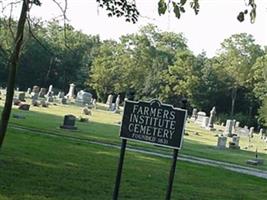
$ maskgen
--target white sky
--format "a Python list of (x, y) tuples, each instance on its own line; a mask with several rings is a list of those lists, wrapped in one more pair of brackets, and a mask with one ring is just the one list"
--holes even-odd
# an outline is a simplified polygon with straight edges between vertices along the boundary
[[(97, 7), (96, 0), (68, 0), (68, 5), (67, 16), (71, 25), (85, 33), (94, 35), (99, 34), (101, 39), (117, 39), (124, 34), (137, 32), (140, 27), (148, 23), (152, 23), (158, 26), (160, 30), (177, 32), (183, 32), (188, 41), (189, 48), (196, 54), (204, 50), (206, 51), (208, 56), (213, 56), (223, 40), (233, 34), (245, 32), (253, 35), (257, 43), (263, 46), (267, 44), (267, 0), (256, 0), (257, 6), (257, 17), (255, 24), (250, 24), (249, 15), (242, 24), (236, 19), (237, 15), (240, 11), (245, 9), (245, 0), (200, 0), (200, 13), (196, 16), (191, 8), (186, 8), (186, 13), (182, 15), (180, 19), (175, 18), (172, 12), (163, 16), (158, 16), (157, 9), (158, 0), (136, 0), (137, 6), (141, 14), (138, 23), (134, 24), (125, 22), (123, 18), (108, 18), (105, 10)], [(47, 20), (60, 14), (60, 10), (52, 0), (42, 0), (42, 7), (34, 7), (31, 11), (31, 15), (41, 17)]]

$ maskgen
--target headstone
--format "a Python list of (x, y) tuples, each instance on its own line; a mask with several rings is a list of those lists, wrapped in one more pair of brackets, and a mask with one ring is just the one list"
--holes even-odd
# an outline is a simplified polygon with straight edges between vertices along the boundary
[(31, 91), (32, 104), (35, 104), (35, 101), (37, 101), (39, 96), (39, 86), (33, 86), (32, 93)]
[(46, 88), (41, 88), (39, 93), (39, 97), (44, 98), (46, 93)]
[(69, 89), (69, 90), (66, 96), (65, 97), (69, 99), (73, 99), (74, 98), (74, 94), (75, 84), (71, 83)]
[(120, 111), (120, 106), (119, 108), (120, 100), (120, 95), (118, 95), (116, 99), (115, 103), (112, 104), (112, 111), (113, 109), (114, 113), (118, 113), (119, 115)]
[(118, 95), (115, 102), (115, 110), (119, 110), (120, 99), (120, 95)]
[(236, 129), (236, 133), (241, 136), (249, 136), (249, 130), (246, 126), (243, 128), (238, 128)]
[(76, 100), (74, 101), (78, 104), (83, 105), (89, 104), (87, 105), (91, 104), (92, 96), (92, 94), (88, 92), (83, 91), (85, 90), (80, 90), (77, 94)]
[(249, 135), (252, 139), (253, 138), (254, 128), (255, 127), (250, 127), (249, 131)]
[(48, 90), (48, 94), (50, 91), (51, 93), (53, 89), (53, 85), (50, 85)]
[(217, 148), (220, 149), (225, 149), (226, 147), (227, 139), (228, 138), (222, 135), (218, 137), (217, 144)]
[(113, 95), (110, 94), (108, 97), (106, 104), (108, 105), (108, 110), (111, 111), (112, 111)]
[(94, 98), (92, 101), (93, 106), (96, 110), (97, 106), (96, 104), (97, 102), (95, 98)]
[(235, 129), (239, 128), (240, 124), (239, 120), (238, 122), (237, 120), (235, 123)]
[(33, 88), (31, 94), (34, 95), (39, 93), (39, 86), (33, 86)]
[(47, 103), (43, 98), (40, 102), (40, 105), (43, 107), (48, 107), (49, 103), (48, 105), (48, 101)]
[(90, 120), (88, 118), (80, 117), (79, 120), (81, 122), (88, 122)]
[(21, 102), (19, 99), (14, 98), (13, 100), (13, 104), (17, 106), (19, 106)]
[(263, 165), (264, 164), (264, 160), (263, 159), (259, 159), (258, 158), (254, 159), (251, 159), (246, 161), (247, 164), (254, 165)]
[(229, 148), (234, 149), (240, 149), (239, 142), (240, 137), (238, 136), (234, 136), (233, 135), (232, 140), (233, 141), (229, 142)]
[(197, 109), (195, 107), (192, 112), (191, 120), (195, 121), (197, 118)]
[(31, 91), (31, 88), (28, 88), (27, 90), (27, 94), (30, 95)]
[(227, 120), (226, 122), (226, 126), (224, 132), (224, 134), (228, 136), (232, 136), (233, 126), (233, 120)]
[(92, 115), (92, 113), (91, 111), (88, 107), (84, 107), (82, 110), (82, 114), (87, 115)]
[(206, 117), (206, 113), (205, 112), (199, 111), (197, 114), (197, 116), (196, 123), (200, 124), (204, 123), (203, 122), (204, 117)]
[(64, 94), (65, 95), (63, 91), (59, 91), (57, 97), (59, 99), (60, 99), (64, 98)]
[(61, 100), (62, 105), (63, 104), (67, 104), (67, 98), (63, 97)]
[(30, 105), (28, 104), (23, 104), (25, 103), (21, 104), (20, 104), (18, 109), (26, 111), (29, 111), (30, 107)]
[(210, 115), (207, 127), (210, 129), (208, 130), (215, 130), (214, 127), (214, 123), (216, 111), (215, 106), (214, 106), (210, 112)]
[(47, 96), (46, 100), (48, 101), (46, 102), (53, 102), (54, 100), (53, 96)]
[(208, 126), (209, 118), (210, 117), (203, 117), (203, 121), (202, 122), (201, 127), (206, 128)]
[(259, 133), (259, 134), (262, 140), (264, 137), (263, 128), (260, 128)]
[(66, 129), (75, 130), (78, 128), (76, 127), (75, 126), (76, 117), (73, 115), (66, 115), (65, 114), (64, 119), (63, 125), (60, 126), (60, 128)]
[(50, 85), (47, 93), (45, 96), (48, 98), (46, 99), (50, 102), (53, 102), (53, 98), (48, 99), (50, 98), (48, 97), (53, 97), (53, 93), (52, 89), (53, 91), (53, 87), (54, 86)]
[(34, 106), (39, 106), (40, 104), (38, 100), (34, 98), (32, 98), (31, 104)]
[(18, 99), (21, 101), (25, 101), (25, 92), (19, 92), (18, 95)]

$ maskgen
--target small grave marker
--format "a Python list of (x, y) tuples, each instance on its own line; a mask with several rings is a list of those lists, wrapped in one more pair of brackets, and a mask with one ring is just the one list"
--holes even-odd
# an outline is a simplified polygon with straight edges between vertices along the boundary
[(26, 111), (29, 111), (30, 107), (30, 105), (28, 104), (19, 104), (19, 108), (18, 109)]
[(75, 130), (78, 128), (76, 127), (75, 126), (76, 117), (73, 115), (66, 115), (65, 114), (64, 119), (63, 125), (60, 126), (60, 128), (66, 129)]

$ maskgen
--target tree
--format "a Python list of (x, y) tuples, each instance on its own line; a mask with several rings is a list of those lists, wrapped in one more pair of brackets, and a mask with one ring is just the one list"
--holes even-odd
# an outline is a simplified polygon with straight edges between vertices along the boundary
[(251, 69), (249, 78), (248, 83), (248, 85), (250, 85), (255, 97), (259, 99), (261, 102), (264, 98), (264, 97), (267, 93), (266, 80), (267, 82), (267, 56), (266, 52), (264, 56), (258, 57), (255, 63)]
[(223, 76), (227, 76), (229, 81), (229, 89), (231, 92), (231, 117), (233, 117), (236, 100), (238, 94), (238, 90), (242, 88), (247, 88), (247, 81), (250, 75), (251, 69), (257, 58), (263, 54), (263, 51), (259, 45), (255, 44), (255, 41), (252, 36), (245, 33), (240, 33), (242, 34), (237, 34), (233, 35), (229, 38), (224, 40), (221, 46), (220, 52), (217, 58), (217, 64), (223, 69), (222, 74)]
[(116, 66), (117, 66), (114, 58), (116, 57), (117, 53), (117, 48), (118, 44), (114, 41), (105, 41), (100, 47), (98, 54), (94, 60), (92, 66), (92, 68), (90, 72), (91, 75), (89, 80), (88, 83), (92, 88), (96, 90), (97, 95), (99, 98), (99, 100), (105, 101), (108, 94), (114, 93), (115, 88), (114, 87), (116, 83), (118, 80), (118, 75), (119, 75), (116, 70)]
[(21, 48), (23, 41), (24, 30), (24, 26), (26, 21), (27, 13), (29, 9), (30, 3), (31, 2), (27, 0), (23, 0), (22, 7), (20, 17), (18, 23), (14, 44), (12, 51), (12, 53), (8, 62), (9, 76), (8, 74), (7, 89), (6, 98), (4, 106), (2, 113), (0, 124), (0, 149), (2, 146), (5, 135), (9, 119), (11, 111), (14, 93), (15, 81), (16, 74), (18, 61)]
[[(0, 125), (0, 148), (2, 147), (11, 111), (16, 77), (17, 67), (19, 60), (19, 55), (20, 55), (24, 37), (24, 30), (25, 24), (27, 20), (27, 16), (30, 11), (30, 8), (35, 5), (40, 6), (42, 1), (36, 0), (31, 1), (29, 0), (22, 0), (22, 6), (19, 19), (18, 21), (18, 25), (16, 29), (16, 35), (14, 39), (14, 43), (8, 63), (8, 67), (9, 71), (7, 85), (7, 90), (5, 103), (1, 118)], [(126, 20), (131, 19), (129, 20), (134, 21), (138, 14), (137, 8), (136, 10), (135, 5), (122, 0), (123, 3), (117, 4), (114, 11), (113, 7), (109, 7), (108, 1), (104, 1), (103, 4), (107, 10), (117, 12), (117, 15), (124, 16), (126, 17)], [(59, 3), (55, 0), (54, 2), (60, 7), (63, 13), (64, 19), (65, 19), (66, 10), (61, 7)], [(21, 3), (20, 2), (11, 2), (11, 6), (16, 3)]]
[[(12, 102), (14, 93), (15, 82), (16, 76), (17, 66), (22, 45), (23, 41), (24, 32), (24, 28), (28, 13), (30, 12), (30, 8), (34, 5), (41, 6), (41, 0), (23, 0), (21, 1), (15, 1), (11, 3), (12, 5), (16, 3), (22, 3), (22, 7), (16, 31), (16, 35), (14, 39), (14, 43), (9, 60), (7, 65), (9, 70), (7, 85), (7, 94), (3, 112), (2, 111), (2, 115), (0, 125), (0, 148), (1, 148), (5, 135), (7, 127), (12, 106)], [(100, 7), (104, 7), (108, 12), (108, 16), (114, 16), (121, 17), (125, 15), (126, 21), (130, 21), (134, 23), (137, 21), (139, 13), (133, 0), (130, 4), (127, 0), (95, 0), (99, 3)], [(158, 11), (160, 15), (165, 13), (168, 6), (172, 6), (176, 17), (180, 19), (181, 13), (185, 12), (184, 6), (187, 1), (183, 0), (177, 1), (171, 0), (167, 3), (163, 0), (159, 0), (158, 7)], [(249, 0), (248, 6), (251, 7), (250, 13), (251, 21), (254, 22), (256, 15), (256, 7), (255, 0)], [(194, 9), (195, 13), (198, 14), (200, 6), (198, 0), (191, 0), (190, 3), (191, 8)], [(238, 16), (238, 20), (243, 22), (245, 14), (249, 12), (246, 10), (240, 12)], [(62, 8), (59, 3), (55, 0), (53, 0), (60, 8), (62, 10), (64, 18), (64, 23), (66, 16), (66, 8)]]
[(191, 99), (194, 88), (198, 83), (199, 79), (197, 73), (199, 72), (194, 69), (196, 65), (195, 64), (195, 58), (193, 54), (188, 50), (179, 50), (181, 51), (177, 51), (174, 64), (169, 66), (168, 69), (163, 71), (162, 73), (162, 77), (163, 85), (161, 88), (162, 89), (161, 98), (165, 100), (165, 101), (174, 105), (178, 106), (181, 99), (185, 97)]

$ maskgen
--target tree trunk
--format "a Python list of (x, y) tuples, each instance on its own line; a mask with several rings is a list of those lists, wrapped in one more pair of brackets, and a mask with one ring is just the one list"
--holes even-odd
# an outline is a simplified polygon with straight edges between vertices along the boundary
[(15, 83), (17, 67), (18, 62), (21, 48), (23, 40), (24, 27), (26, 20), (29, 4), (29, 0), (23, 0), (23, 2), (20, 17), (18, 23), (17, 30), (14, 47), (10, 59), (8, 63), (9, 75), (8, 74), (7, 88), (6, 97), (4, 107), (1, 118), (0, 125), (0, 150), (1, 148), (3, 143), (7, 128), (10, 115), (12, 107), (14, 92)]
[(231, 111), (231, 115), (230, 113), (231, 117), (231, 120), (233, 120), (234, 112), (235, 102), (237, 94), (237, 87), (234, 87), (232, 90), (231, 99), (232, 97)]

